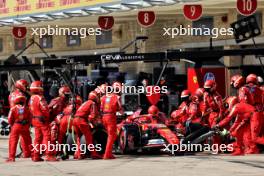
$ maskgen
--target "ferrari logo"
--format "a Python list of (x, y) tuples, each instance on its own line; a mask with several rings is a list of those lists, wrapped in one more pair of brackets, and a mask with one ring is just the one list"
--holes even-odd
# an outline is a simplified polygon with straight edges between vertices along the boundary
[(195, 76), (193, 77), (193, 81), (196, 85), (198, 82), (197, 76)]
[(110, 109), (110, 108), (109, 104), (106, 104), (105, 107), (106, 110)]
[(25, 117), (23, 115), (19, 115), (18, 119), (19, 118), (21, 120)]

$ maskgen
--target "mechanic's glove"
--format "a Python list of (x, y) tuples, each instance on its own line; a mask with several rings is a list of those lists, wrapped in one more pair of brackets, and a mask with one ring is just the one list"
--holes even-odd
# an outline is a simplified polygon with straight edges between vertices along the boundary
[(216, 123), (219, 123), (221, 121), (222, 117), (220, 114), (216, 119)]
[(229, 131), (224, 128), (223, 131), (220, 132), (220, 135), (223, 136), (227, 136), (229, 133)]
[(219, 125), (218, 124), (212, 127), (213, 132), (214, 131), (218, 130), (219, 129)]

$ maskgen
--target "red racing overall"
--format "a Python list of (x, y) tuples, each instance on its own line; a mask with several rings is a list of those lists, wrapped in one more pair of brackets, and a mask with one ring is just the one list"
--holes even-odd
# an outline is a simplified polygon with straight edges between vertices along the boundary
[(20, 135), (23, 140), (25, 144), (25, 145), (22, 149), (25, 157), (30, 157), (31, 155), (31, 140), (29, 127), (30, 127), (31, 116), (30, 112), (28, 108), (22, 105), (14, 105), (10, 110), (8, 117), (8, 121), (11, 127), (11, 131), (9, 139), (9, 161), (14, 161), (18, 142)]
[[(74, 105), (70, 104), (63, 110), (63, 115), (60, 120), (59, 124), (59, 128), (58, 143), (61, 144), (63, 143), (63, 140), (66, 134), (68, 126), (68, 122), (69, 118), (71, 118), (73, 106)], [(71, 119), (69, 123), (69, 131), (71, 131), (73, 126), (73, 119)], [(80, 108), (78, 107), (80, 106), (76, 104), (76, 109)]]
[[(14, 91), (10, 94), (8, 99), (9, 101), (10, 109), (15, 106), (14, 99), (15, 101), (16, 97), (21, 96), (25, 96), (25, 94), (21, 91), (19, 89), (15, 89), (15, 91)], [(32, 147), (31, 144), (32, 144), (32, 140), (30, 135), (26, 135), (25, 138), (21, 138), (20, 143), (21, 143), (22, 151), (26, 151), (28, 147), (28, 143), (30, 143), (30, 147)], [(23, 157), (25, 158), (30, 157), (30, 155), (23, 153)], [(27, 141), (24, 141), (25, 140)]]
[[(232, 119), (230, 118), (236, 117), (235, 123), (231, 126), (230, 130), (230, 134), (235, 137), (236, 137), (236, 142), (235, 149), (233, 155), (239, 155), (245, 153), (247, 154), (258, 153), (258, 150), (256, 144), (252, 140), (251, 136), (250, 123), (250, 118), (251, 120), (253, 113), (254, 115), (255, 108), (249, 104), (245, 103), (242, 102), (235, 105), (230, 112), (226, 118), (227, 119)], [(223, 121), (218, 125), (221, 126), (225, 125), (225, 121)]]
[[(36, 147), (35, 151), (34, 149), (34, 154), (33, 161), (41, 161), (40, 154), (40, 147), (39, 145), (43, 142), (46, 146), (48, 149), (48, 140), (50, 143), (51, 139), (51, 135), (49, 123), (49, 110), (48, 105), (42, 94), (41, 95), (36, 94), (31, 96), (29, 104), (30, 109), (32, 116), (32, 125), (34, 126), (35, 130), (35, 139), (34, 144)], [(50, 161), (54, 160), (54, 158), (52, 154), (54, 152), (46, 150), (47, 160)]]
[(102, 118), (103, 122), (104, 125), (107, 131), (108, 136), (105, 154), (104, 155), (104, 159), (113, 159), (115, 158), (112, 153), (112, 147), (117, 136), (117, 121), (116, 112), (121, 111), (122, 111), (122, 108), (119, 95), (113, 94), (107, 94), (109, 95), (104, 95), (101, 100), (101, 111), (103, 114)]
[[(98, 109), (96, 105), (96, 103), (91, 100), (88, 100), (80, 106), (76, 113), (74, 118), (73, 121), (74, 130), (77, 136), (77, 142), (78, 148), (75, 154), (75, 158), (78, 159), (82, 159), (80, 151), (80, 139), (82, 135), (82, 133), (85, 137), (86, 143), (87, 146), (93, 144), (93, 139), (89, 123), (88, 124), (88, 119), (96, 117), (98, 114)], [(96, 152), (95, 150), (91, 150), (91, 156), (93, 159), (97, 159), (101, 158)]]
[[(206, 110), (202, 113), (204, 114), (211, 111), (210, 115), (209, 113), (208, 124), (211, 129), (213, 127), (221, 120), (224, 109), (223, 106), (222, 98), (220, 94), (219, 95), (216, 91), (211, 93), (205, 92), (204, 95), (204, 110)], [(218, 136), (214, 136), (213, 139), (213, 143), (216, 144), (220, 145), (221, 143), (221, 138)]]

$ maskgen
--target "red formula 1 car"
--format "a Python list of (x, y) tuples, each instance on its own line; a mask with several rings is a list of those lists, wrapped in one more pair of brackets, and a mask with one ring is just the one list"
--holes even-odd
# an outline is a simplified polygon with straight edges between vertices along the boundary
[(169, 129), (165, 124), (161, 122), (155, 116), (149, 115), (141, 115), (139, 110), (132, 115), (127, 118), (118, 124), (118, 130), (117, 128), (118, 136), (115, 146), (116, 151), (122, 154), (134, 153), (138, 151), (158, 151), (165, 148), (165, 144), (179, 144), (180, 141), (176, 134)]

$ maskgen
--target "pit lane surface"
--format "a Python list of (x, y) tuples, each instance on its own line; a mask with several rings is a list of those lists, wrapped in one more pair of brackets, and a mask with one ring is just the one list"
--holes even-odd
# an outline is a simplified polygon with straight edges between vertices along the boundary
[(125, 156), (117, 155), (117, 160), (91, 160), (89, 159), (80, 161), (76, 161), (72, 159), (68, 161), (54, 162), (44, 162), (34, 163), (29, 159), (17, 159), (15, 163), (5, 163), (5, 160), (8, 154), (8, 139), (5, 137), (0, 137), (0, 176), (65, 176), (123, 176), (173, 176), (177, 175), (184, 176), (225, 176), (229, 175), (236, 176), (264, 176), (264, 155), (237, 156), (237, 157), (222, 155), (212, 155), (205, 153), (201, 153), (195, 156), (179, 156), (175, 157), (164, 155), (145, 155)]

